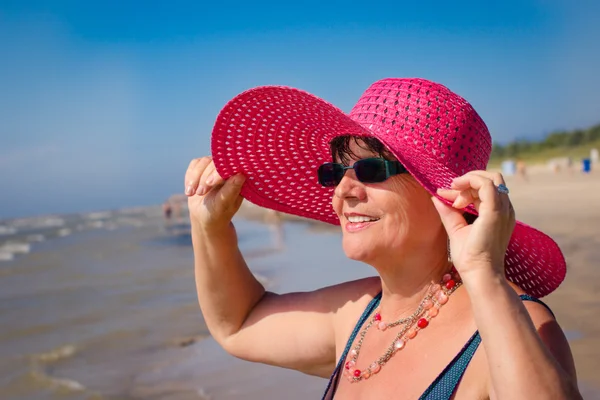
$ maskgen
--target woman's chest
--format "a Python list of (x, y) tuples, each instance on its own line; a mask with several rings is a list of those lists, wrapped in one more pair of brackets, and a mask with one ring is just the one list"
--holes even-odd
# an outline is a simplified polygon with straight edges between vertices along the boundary
[(394, 348), (393, 344), (398, 340), (393, 331), (385, 332), (371, 331), (362, 338), (359, 334), (350, 347), (350, 351), (343, 363), (335, 399), (419, 399), (428, 389), (447, 393), (439, 398), (474, 399), (487, 398), (487, 365), (481, 363), (478, 336), (474, 336), (475, 328), (474, 323), (455, 324), (453, 329), (426, 329), (419, 331), (417, 336), (405, 341), (400, 348)]
[[(363, 400), (376, 399), (399, 399), (415, 400), (420, 398), (425, 394), (429, 394), (428, 399), (489, 399), (487, 387), (487, 365), (481, 362), (481, 355), (476, 351), (475, 355), (468, 364), (457, 366), (451, 362), (456, 360), (456, 356), (442, 353), (425, 353), (418, 359), (412, 355), (408, 356), (404, 359), (396, 359), (383, 366), (378, 373), (359, 381), (349, 379), (342, 373), (336, 390), (335, 399), (359, 399)], [(444, 362), (449, 358), (449, 363)]]

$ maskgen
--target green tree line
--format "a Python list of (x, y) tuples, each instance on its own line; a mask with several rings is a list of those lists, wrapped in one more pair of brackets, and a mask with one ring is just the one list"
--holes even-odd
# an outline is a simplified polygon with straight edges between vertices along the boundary
[(572, 148), (591, 143), (600, 141), (600, 123), (587, 129), (583, 130), (566, 131), (550, 133), (542, 141), (517, 140), (509, 143), (503, 146), (498, 143), (494, 142), (492, 149), (491, 157), (496, 159), (501, 158), (517, 157), (525, 154), (530, 155), (550, 149), (565, 148), (565, 149)]

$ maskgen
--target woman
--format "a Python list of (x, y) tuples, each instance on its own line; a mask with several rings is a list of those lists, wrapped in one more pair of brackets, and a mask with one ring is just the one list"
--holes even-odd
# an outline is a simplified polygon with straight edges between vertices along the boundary
[[(230, 353), (239, 358), (289, 368), (330, 379), (324, 398), (348, 399), (415, 398), (580, 399), (572, 356), (567, 342), (551, 311), (531, 295), (541, 297), (556, 289), (565, 276), (565, 261), (556, 244), (547, 235), (516, 221), (502, 175), (484, 171), (491, 151), (491, 137), (484, 123), (469, 103), (442, 85), (420, 79), (387, 79), (374, 83), (359, 100), (349, 116), (319, 98), (299, 90), (282, 87), (261, 87), (242, 93), (227, 104), (218, 117), (213, 132), (211, 156), (191, 161), (185, 180), (191, 216), (198, 298), (204, 317), (213, 337)], [(304, 293), (271, 294), (253, 277), (240, 253), (231, 219), (244, 198), (264, 207), (341, 225), (345, 255), (373, 266), (378, 276)]]

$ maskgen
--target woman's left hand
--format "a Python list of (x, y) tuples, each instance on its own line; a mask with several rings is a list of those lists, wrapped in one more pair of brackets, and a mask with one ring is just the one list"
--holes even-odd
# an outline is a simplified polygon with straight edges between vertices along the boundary
[[(435, 197), (432, 198), (435, 206), (441, 217), (442, 222), (449, 236), (451, 256), (455, 267), (464, 280), (469, 273), (490, 269), (504, 277), (504, 258), (515, 224), (515, 213), (507, 193), (498, 192), (498, 186), (505, 183), (502, 174), (483, 171), (472, 171), (453, 180), (450, 189), (438, 189), (437, 194), (441, 197), (453, 203), (450, 207)], [(478, 212), (479, 216), (473, 224), (469, 225), (463, 216), (463, 209), (471, 203)]]

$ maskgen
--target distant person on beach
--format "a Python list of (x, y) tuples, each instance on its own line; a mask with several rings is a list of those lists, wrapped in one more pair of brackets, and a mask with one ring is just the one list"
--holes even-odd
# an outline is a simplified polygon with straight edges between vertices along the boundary
[(163, 212), (163, 216), (166, 222), (169, 223), (170, 223), (173, 210), (171, 205), (168, 201), (163, 203), (162, 208)]
[(521, 179), (522, 180), (526, 181), (528, 180), (527, 175), (527, 170), (526, 163), (521, 159), (517, 159), (516, 166), (517, 177)]
[(573, 161), (572, 157), (568, 156), (567, 155), (565, 162), (565, 167), (568, 173), (573, 173)]
[[(551, 294), (565, 278), (566, 264), (558, 245), (546, 234), (517, 221), (502, 174), (485, 171), (491, 150), (491, 138), (485, 123), (467, 101), (440, 84), (421, 79), (384, 79), (369, 86), (349, 115), (313, 95), (293, 88), (273, 86), (252, 89), (232, 98), (218, 116), (212, 134), (212, 156), (192, 160), (184, 178), (191, 219), (197, 293), (202, 313), (213, 338), (229, 353), (242, 359), (282, 367), (329, 379), (322, 399), (580, 399), (574, 364), (568, 342), (549, 308), (537, 298)], [(347, 257), (373, 266), (375, 276), (306, 292), (279, 294), (266, 291), (249, 269), (239, 249), (232, 219), (245, 197), (257, 205), (332, 224), (341, 225), (342, 246)]]
[(182, 194), (176, 194), (169, 197), (163, 204), (163, 215), (166, 221), (169, 221), (174, 224), (184, 224), (184, 212), (185, 204), (187, 200), (186, 196)]

